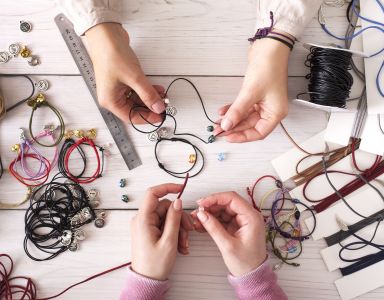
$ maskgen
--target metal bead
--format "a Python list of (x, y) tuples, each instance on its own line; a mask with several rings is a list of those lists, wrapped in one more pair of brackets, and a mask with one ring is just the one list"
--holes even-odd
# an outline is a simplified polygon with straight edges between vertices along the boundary
[(120, 179), (119, 184), (120, 187), (122, 188), (126, 186), (126, 179)]
[(130, 202), (129, 201), (129, 199), (128, 195), (122, 195), (121, 198), (122, 201), (126, 203)]
[(89, 203), (92, 208), (96, 208), (100, 205), (100, 201), (96, 200), (93, 200), (89, 201)]
[(14, 152), (19, 152), (20, 148), (20, 144), (16, 144), (12, 146), (11, 151)]
[(213, 135), (211, 135), (208, 139), (208, 143), (213, 143), (216, 139), (217, 138)]
[(1, 51), (0, 54), (0, 63), (7, 63), (10, 59), (11, 57), (8, 52), (4, 51)]
[(79, 243), (78, 243), (75, 241), (74, 241), (69, 245), (68, 250), (69, 250), (73, 252), (77, 251), (79, 248)]
[(74, 136), (78, 138), (83, 138), (84, 136), (84, 131), (82, 130), (75, 130), (74, 132)]
[(21, 48), (20, 44), (16, 43), (14, 43), (9, 46), (9, 53), (10, 53), (15, 57), (17, 57), (19, 54), (21, 50)]
[(166, 111), (166, 114), (173, 116), (175, 116), (177, 114), (177, 110), (176, 107), (168, 105), (166, 108), (165, 113)]
[(87, 137), (91, 139), (95, 139), (97, 135), (97, 130), (95, 128), (91, 128), (93, 129), (87, 130), (86, 135)]
[(85, 239), (85, 233), (82, 229), (78, 229), (80, 230), (75, 231), (75, 236), (73, 237), (77, 240), (81, 241)]
[(97, 228), (101, 228), (104, 227), (105, 223), (105, 220), (101, 218), (96, 218), (94, 223)]
[(60, 238), (60, 242), (65, 246), (69, 246), (71, 244), (72, 238), (72, 232), (69, 230), (64, 230)]
[(72, 130), (66, 130), (64, 136), (65, 139), (69, 139), (72, 138), (73, 134), (74, 136), (74, 131)]
[(158, 140), (159, 138), (159, 136), (157, 132), (155, 131), (156, 132), (152, 132), (148, 134), (147, 133), (147, 137), (150, 142), (154, 142)]
[(196, 162), (196, 154), (191, 154), (190, 153), (188, 162), (192, 164)]
[(86, 207), (81, 210), (81, 215), (87, 220), (91, 219), (92, 217), (92, 215), (89, 207)]
[(23, 58), (27, 58), (31, 55), (31, 51), (26, 47), (24, 46), (20, 53), (20, 54)]
[(35, 99), (37, 103), (42, 103), (46, 101), (46, 99), (44, 95), (45, 94), (39, 93), (36, 97)]
[(20, 21), (20, 26), (19, 26), (21, 31), (27, 33), (25, 32), (30, 32), (32, 30), (32, 26), (30, 22), (26, 21)]
[(35, 86), (38, 90), (42, 91), (44, 91), (48, 90), (49, 86), (49, 82), (46, 80), (39, 80), (36, 84), (35, 82)]
[(38, 56), (34, 55), (32, 55), (28, 61), (28, 64), (31, 66), (36, 66), (40, 64), (40, 58), (39, 60)]
[(226, 156), (225, 157), (225, 153), (219, 153), (218, 156), (218, 161), (222, 161), (225, 160)]
[(207, 131), (209, 132), (213, 132), (214, 130), (214, 126), (213, 125), (209, 125), (208, 127), (207, 125)]
[(99, 193), (98, 192), (96, 189), (93, 188), (87, 191), (87, 195), (90, 200), (93, 200), (97, 198)]
[(165, 127), (162, 127), (158, 129), (157, 132), (157, 133), (160, 138), (167, 138), (169, 135), (169, 129)]
[(73, 200), (72, 205), (73, 208), (77, 210), (78, 209), (82, 206), (81, 205), (79, 201), (77, 200)]

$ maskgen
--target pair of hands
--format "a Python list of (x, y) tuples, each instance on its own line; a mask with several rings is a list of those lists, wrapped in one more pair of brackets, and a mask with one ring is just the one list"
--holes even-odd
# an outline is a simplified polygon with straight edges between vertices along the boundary
[[(249, 63), (241, 89), (237, 97), (233, 103), (220, 108), (218, 112), (221, 118), (220, 123), (215, 130), (214, 134), (225, 131), (221, 136), (225, 136), (227, 141), (239, 143), (253, 141), (265, 138), (287, 114), (288, 110), (287, 84), (289, 48), (279, 42), (271, 39), (264, 39), (255, 41), (250, 49), (248, 58)], [(100, 105), (109, 110), (122, 120), (128, 122), (130, 110), (134, 104), (146, 105), (151, 111), (145, 113), (141, 112), (132, 115), (131, 121), (137, 124), (144, 123), (143, 117), (152, 123), (161, 121), (159, 114), (164, 111), (165, 105), (162, 99), (165, 91), (163, 86), (151, 85), (141, 68), (140, 64), (130, 45), (129, 35), (120, 24), (112, 23), (103, 23), (95, 26), (85, 33), (91, 58), (93, 62), (96, 76), (97, 92)], [(131, 90), (135, 91), (131, 97), (127, 97)]]
[(132, 220), (131, 224), (132, 244), (132, 270), (146, 277), (158, 280), (165, 280), (169, 277), (175, 262), (177, 252), (186, 256), (189, 252), (189, 243), (188, 232), (195, 229), (200, 232), (208, 232), (218, 247), (231, 274), (235, 276), (241, 276), (260, 266), (266, 258), (266, 253), (264, 221), (260, 213), (256, 210), (237, 194), (233, 192), (225, 192), (212, 195), (197, 201), (198, 205), (205, 209), (192, 212), (190, 217), (182, 208), (182, 202), (179, 198), (172, 202), (163, 198), (170, 194), (179, 193), (182, 189), (182, 185), (168, 183), (150, 188), (138, 213)]

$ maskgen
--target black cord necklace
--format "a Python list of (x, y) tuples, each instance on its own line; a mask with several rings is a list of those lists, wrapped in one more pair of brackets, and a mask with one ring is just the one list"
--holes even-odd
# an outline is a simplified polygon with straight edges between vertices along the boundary
[[(170, 175), (177, 178), (185, 178), (186, 174), (192, 172), (197, 165), (198, 157), (202, 157), (202, 162), (200, 168), (189, 177), (194, 177), (201, 173), (205, 164), (204, 156), (201, 150), (191, 142), (181, 137), (185, 136), (189, 136), (199, 140), (205, 144), (209, 144), (214, 142), (217, 136), (221, 134), (222, 132), (216, 135), (212, 135), (206, 140), (194, 134), (188, 133), (177, 133), (177, 120), (172, 114), (167, 112), (167, 110), (161, 114), (161, 120), (159, 124), (155, 124), (149, 121), (141, 112), (148, 111), (150, 110), (142, 105), (135, 105), (130, 109), (129, 118), (133, 128), (137, 131), (144, 134), (150, 134), (157, 133), (162, 127), (167, 118), (172, 119), (174, 123), (172, 134), (174, 136), (180, 136), (180, 138), (174, 137), (167, 137), (156, 134), (154, 140), (156, 140), (155, 149), (155, 157), (160, 168)], [(178, 172), (167, 169), (164, 164), (160, 160), (158, 156), (158, 147), (163, 141), (179, 142), (190, 145), (193, 149), (195, 153), (196, 160), (192, 162), (192, 166), (187, 170), (183, 172)], [(197, 95), (203, 109), (204, 114), (207, 120), (213, 124), (220, 125), (215, 122), (209, 117), (205, 107), (204, 102), (196, 86), (188, 79), (179, 77), (173, 80), (169, 85), (165, 93), (166, 98), (171, 87), (178, 81), (184, 81), (191, 85)], [(132, 123), (133, 113), (138, 113), (141, 117), (151, 128), (147, 130), (140, 129), (138, 126)]]

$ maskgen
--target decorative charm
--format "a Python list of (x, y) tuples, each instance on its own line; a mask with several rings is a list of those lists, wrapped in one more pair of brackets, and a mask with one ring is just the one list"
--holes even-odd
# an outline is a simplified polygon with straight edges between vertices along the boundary
[(77, 240), (81, 241), (85, 239), (85, 233), (82, 229), (78, 229), (80, 230), (75, 231), (74, 238)]
[(126, 186), (126, 179), (120, 179), (119, 184), (120, 187), (122, 188)]
[(20, 54), (23, 58), (27, 58), (30, 57), (31, 53), (31, 51), (25, 46), (24, 46), (20, 53)]
[(41, 91), (47, 91), (49, 87), (49, 84), (47, 80), (40, 80), (34, 84), (37, 89)]
[(104, 219), (100, 218), (96, 218), (94, 223), (97, 228), (101, 228), (104, 227), (105, 223)]
[(74, 136), (78, 138), (83, 138), (84, 136), (84, 131), (82, 130), (75, 130), (74, 132)]
[(28, 61), (28, 64), (31, 66), (35, 66), (40, 64), (40, 60), (39, 59), (36, 55), (32, 55)]
[(98, 192), (96, 189), (93, 188), (87, 191), (87, 195), (89, 199), (89, 200), (93, 200), (97, 198), (99, 193)]
[(158, 136), (161, 138), (165, 138), (169, 137), (170, 133), (169, 135), (169, 129), (165, 127), (162, 127), (158, 129), (157, 132)]
[(60, 240), (61, 244), (65, 246), (69, 246), (71, 244), (72, 238), (72, 232), (69, 230), (64, 230), (60, 238)]
[(169, 106), (167, 106), (165, 111), (167, 115), (175, 116), (177, 114), (177, 110), (176, 107), (168, 105)]
[(126, 194), (122, 195), (121, 200), (126, 203), (130, 202), (129, 201), (129, 199), (128, 195), (124, 195)]
[(86, 138), (87, 137), (90, 139), (95, 139), (97, 135), (97, 130), (95, 128), (91, 128), (93, 129), (87, 130), (86, 134)]
[(213, 125), (209, 125), (208, 127), (207, 125), (207, 131), (209, 132), (213, 132), (214, 130), (214, 126)]
[(153, 131), (155, 132), (148, 133), (147, 136), (147, 137), (150, 142), (154, 142), (158, 140), (159, 138), (159, 133), (158, 135), (157, 131)]
[(64, 135), (64, 139), (69, 139), (73, 137), (74, 133), (74, 131), (72, 130), (66, 130)]
[(218, 154), (218, 159), (217, 157), (218, 161), (224, 161), (226, 157), (225, 153), (222, 153), (222, 152)]
[(213, 143), (216, 139), (217, 138), (213, 135), (211, 135), (208, 139), (208, 143)]
[(30, 22), (26, 21), (20, 21), (20, 29), (21, 31), (26, 33), (31, 31), (32, 30), (32, 26)]
[(190, 154), (189, 156), (189, 160), (187, 161), (191, 164), (194, 164), (196, 161), (196, 154)]
[(16, 57), (20, 54), (21, 48), (20, 44), (16, 43), (14, 43), (9, 46), (9, 53), (13, 55), (15, 57)]
[(79, 248), (79, 243), (78, 245), (77, 241), (74, 240), (69, 246), (68, 249), (69, 250), (73, 252), (77, 251)]
[(4, 51), (1, 51), (0, 54), (0, 63), (7, 63), (10, 59), (11, 58), (8, 52)]

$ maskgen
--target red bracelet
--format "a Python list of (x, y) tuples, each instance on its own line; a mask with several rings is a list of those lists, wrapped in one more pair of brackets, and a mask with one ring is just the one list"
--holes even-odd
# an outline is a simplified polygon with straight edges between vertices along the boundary
[[(19, 173), (15, 167), (16, 163), (20, 161), (22, 158), (22, 156), (19, 154), (17, 158), (11, 162), (10, 166), (9, 167), (9, 172), (20, 182), (25, 185), (29, 187), (34, 187), (39, 186), (43, 184), (47, 181), (51, 169), (51, 165), (49, 161), (49, 160), (42, 156), (42, 160), (38, 155), (29, 153), (25, 153), (23, 157), (25, 159), (30, 158), (43, 162), (43, 163), (45, 167), (45, 172), (40, 176), (35, 178), (25, 177), (20, 174)], [(33, 185), (32, 182), (37, 182)]]
[[(99, 155), (98, 150), (92, 139), (91, 139), (87, 137), (83, 137), (74, 144), (69, 148), (65, 155), (64, 161), (64, 165), (67, 176), (73, 181), (77, 183), (83, 184), (90, 183), (97, 179), (97, 178), (101, 177), (102, 172), (101, 167), (100, 157)], [(86, 177), (80, 177), (80, 178), (73, 175), (69, 170), (69, 159), (71, 154), (74, 150), (82, 145), (82, 144), (91, 146), (94, 151), (96, 155), (97, 163), (97, 167), (95, 171), (92, 176)]]

